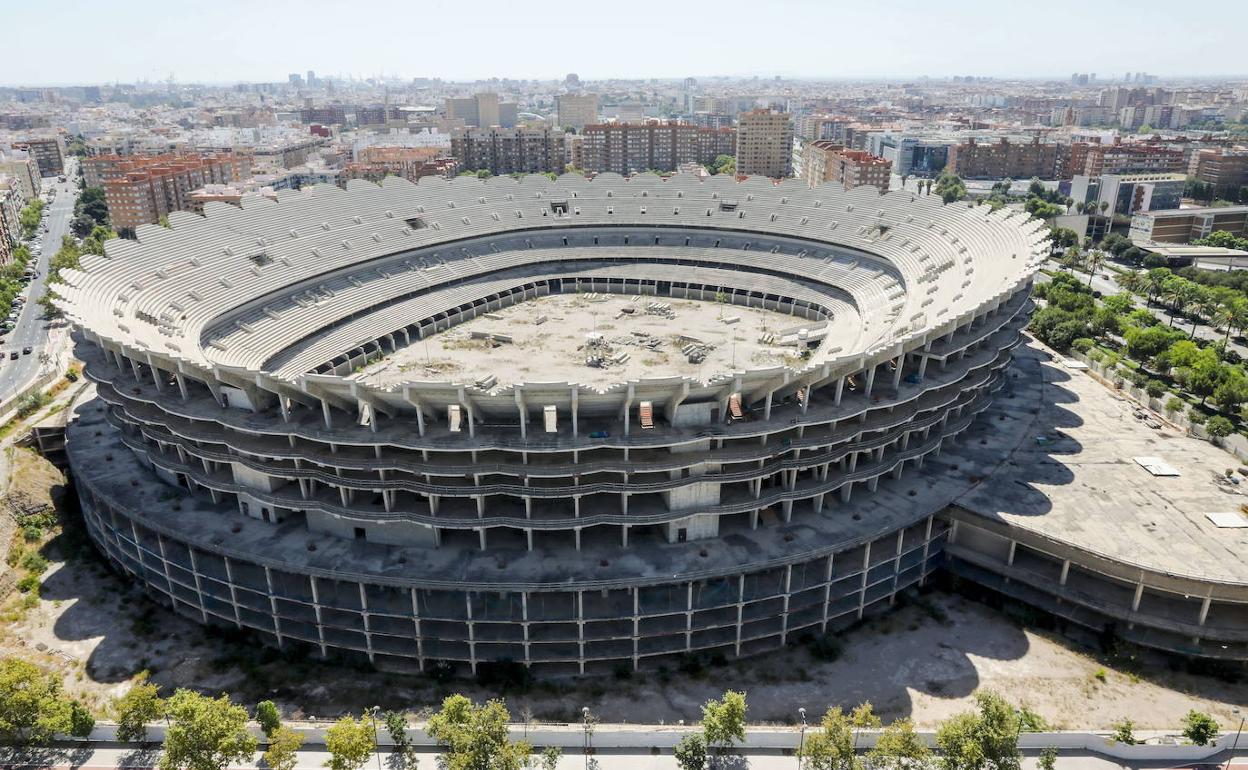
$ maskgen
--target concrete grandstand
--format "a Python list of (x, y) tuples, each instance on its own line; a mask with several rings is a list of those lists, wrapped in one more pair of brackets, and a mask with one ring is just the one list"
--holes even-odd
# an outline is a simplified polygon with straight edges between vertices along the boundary
[(170, 229), (150, 225), (67, 274), (59, 303), (76, 326), (94, 396), (78, 402), (67, 446), (89, 531), (103, 552), (165, 603), (204, 622), (253, 629), (269, 643), (401, 669), (511, 661), (567, 674), (610, 669), (691, 653), (755, 654), (856, 620), (927, 577), (941, 563), (950, 525), (941, 512), (971, 484), (923, 469), (973, 423), (1002, 385), (1029, 311), (1032, 276), (1048, 252), (1044, 225), (1016, 211), (943, 204), (935, 197), (752, 179), (603, 175), (596, 177), (388, 180), (312, 189), (170, 217)]

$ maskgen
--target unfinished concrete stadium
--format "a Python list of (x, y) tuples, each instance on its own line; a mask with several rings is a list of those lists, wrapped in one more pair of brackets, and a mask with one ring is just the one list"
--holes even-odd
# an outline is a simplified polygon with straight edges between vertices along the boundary
[(324, 187), (170, 216), (170, 229), (151, 225), (66, 274), (59, 304), (79, 330), (78, 354), (94, 389), (76, 403), (67, 448), (90, 534), (110, 559), (164, 603), (199, 620), (254, 630), (273, 645), (364, 658), (381, 668), (422, 669), (435, 662), (473, 670), (486, 661), (514, 661), (556, 673), (586, 673), (700, 651), (746, 657), (855, 620), (923, 581), (941, 563), (950, 525), (944, 509), (973, 483), (923, 466), (956, 441), (1002, 386), (1030, 308), (1031, 277), (1047, 253), (1044, 225), (1020, 212), (942, 204), (938, 197), (752, 179), (604, 175), (596, 177), (401, 180)]

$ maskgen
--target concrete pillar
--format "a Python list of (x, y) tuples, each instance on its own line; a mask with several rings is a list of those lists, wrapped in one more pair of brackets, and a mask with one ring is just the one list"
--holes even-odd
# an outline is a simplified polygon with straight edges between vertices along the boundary
[(1059, 586), (1065, 586), (1066, 584), (1071, 564), (1070, 560), (1067, 559), (1063, 561), (1059, 582)]
[(836, 406), (840, 406), (842, 399), (844, 386), (846, 377), (842, 376), (837, 379), (835, 391), (834, 404)]
[(1007, 559), (1007, 566), (1012, 566), (1014, 562), (1017, 544), (1016, 540), (1011, 539)]
[(863, 395), (869, 397), (871, 394), (876, 372), (878, 365), (873, 365), (867, 370), (865, 387)]

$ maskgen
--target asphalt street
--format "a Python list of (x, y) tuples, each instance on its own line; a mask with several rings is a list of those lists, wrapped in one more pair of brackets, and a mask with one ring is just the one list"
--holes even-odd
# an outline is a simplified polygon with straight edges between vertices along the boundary
[[(51, 182), (58, 188), (54, 201), (46, 208), (47, 214), (45, 221), (49, 229), (43, 236), (42, 252), (35, 261), (37, 275), (24, 292), (27, 300), (13, 330), (2, 335), (4, 342), (0, 347), (0, 402), (6, 401), (37, 376), (40, 366), (39, 355), (48, 346), (49, 326), (37, 301), (44, 293), (50, 256), (58, 250), (63, 235), (69, 233), (77, 191), (73, 176), (67, 173), (68, 182), (60, 183), (53, 178), (44, 180), (45, 186)], [(15, 350), (19, 355), (18, 360), (10, 360), (10, 355)], [(28, 346), (32, 348), (30, 355), (23, 355), (22, 350)]]

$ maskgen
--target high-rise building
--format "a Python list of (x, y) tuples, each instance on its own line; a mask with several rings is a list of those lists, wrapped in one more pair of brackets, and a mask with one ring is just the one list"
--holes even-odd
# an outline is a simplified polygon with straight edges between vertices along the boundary
[(55, 176), (64, 173), (63, 155), (60, 138), (54, 136), (29, 138), (15, 146), (22, 147), (32, 154), (37, 164), (41, 177)]
[(297, 87), (303, 86), (303, 77), (298, 73), (290, 73), (288, 76), (288, 81), (290, 85)]
[(1203, 149), (1198, 152), (1195, 161), (1195, 176), (1198, 181), (1207, 183), (1213, 186), (1216, 197), (1230, 198), (1239, 197), (1240, 188), (1248, 187), (1248, 150), (1227, 150)]
[(840, 183), (846, 190), (865, 185), (875, 186), (883, 193), (889, 190), (892, 163), (887, 160), (863, 151), (846, 149), (839, 143), (821, 140), (806, 144), (802, 155), (804, 164), (802, 177), (811, 188), (827, 182)]
[(736, 150), (736, 168), (738, 174), (764, 176), (775, 178), (787, 177), (791, 175), (790, 163), (792, 155), (793, 127), (790, 114), (768, 110), (754, 110), (740, 114), (738, 124)]
[(623, 123), (587, 125), (582, 132), (584, 139), (582, 151), (584, 170), (595, 173), (612, 172), (628, 175), (649, 170), (660, 171), (676, 171), (682, 163), (710, 164), (720, 155), (732, 155), (735, 151), (735, 130), (730, 128), (716, 129), (704, 128), (686, 123), (653, 120), (638, 124)]
[(317, 84), (317, 80), (315, 72), (312, 70), (308, 70), (306, 74), (306, 82), (309, 87), (315, 87)]
[(1140, 173), (1147, 172), (1183, 173), (1187, 170), (1183, 151), (1159, 144), (1118, 144), (1106, 145), (1100, 144), (1091, 144), (1087, 146), (1087, 159), (1082, 172), (1090, 176), (1098, 176), (1104, 174)]
[(579, 130), (598, 121), (598, 94), (562, 94), (557, 97), (557, 121), (561, 127)]
[(17, 181), (20, 191), (25, 199), (31, 199), (39, 194), (41, 187), (41, 175), (37, 161), (32, 153), (22, 150), (10, 149), (0, 151), (0, 175), (9, 175)]
[[(515, 103), (500, 103), (498, 93), (482, 92), (470, 97), (454, 98), (446, 98), (444, 105), (445, 117), (450, 120), (462, 119), (466, 125), (485, 128), (493, 126), (511, 127), (515, 125), (518, 109)], [(503, 122), (505, 113), (509, 119), (510, 126)]]
[(1056, 173), (1058, 152), (1056, 144), (1044, 143), (1037, 137), (1028, 143), (1015, 143), (1004, 137), (995, 143), (978, 143), (973, 137), (950, 147), (948, 161), (951, 172), (963, 178), (976, 179), (1032, 178), (1053, 179)]
[(564, 132), (551, 129), (503, 128), (496, 126), (488, 128), (459, 128), (452, 131), (452, 154), (458, 162), (460, 169), (472, 171), (486, 170), (495, 175), (518, 173), (562, 173), (565, 169)]
[(100, 171), (112, 225), (117, 228), (135, 228), (143, 224), (155, 223), (172, 212), (192, 209), (191, 193), (210, 184), (228, 184), (249, 176), (249, 160), (242, 155), (169, 155), (149, 157), (127, 156), (113, 156), (107, 171)]

